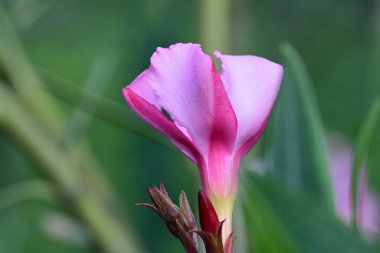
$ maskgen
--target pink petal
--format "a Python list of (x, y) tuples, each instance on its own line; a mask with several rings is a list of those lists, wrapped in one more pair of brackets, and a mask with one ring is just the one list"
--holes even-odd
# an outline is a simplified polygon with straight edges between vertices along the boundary
[(215, 55), (222, 61), (222, 81), (232, 105), (236, 115), (238, 123), (237, 138), (234, 149), (240, 156), (244, 156), (255, 143), (258, 139), (265, 126), (279, 90), (283, 74), (283, 70), (282, 66), (260, 57), (254, 56), (239, 56), (223, 55), (216, 50)]
[(149, 85), (149, 71), (147, 70), (141, 74), (128, 86), (123, 89), (123, 93), (126, 100), (130, 107), (143, 119), (147, 122), (152, 125), (162, 133), (169, 137), (174, 144), (187, 156), (193, 161), (195, 162), (202, 158), (197, 150), (193, 145), (190, 139), (186, 137), (184, 133), (172, 122), (164, 116), (160, 110), (152, 90)]
[(351, 218), (350, 193), (351, 167), (352, 154), (351, 147), (347, 143), (343, 143), (342, 140), (333, 138), (330, 137), (327, 141), (329, 150), (328, 154), (329, 162), (330, 177), (332, 181), (333, 194), (336, 211), (340, 218), (346, 222), (346, 223), (350, 223)]
[[(351, 183), (352, 151), (352, 147), (346, 140), (341, 137), (337, 137), (333, 136), (328, 138), (329, 158), (329, 166), (333, 192), (335, 206), (337, 214), (345, 223), (349, 224), (351, 221), (351, 200), (350, 193)], [(366, 169), (363, 165), (359, 179), (358, 212), (358, 222), (360, 229), (369, 234), (370, 235), (374, 235), (380, 233), (380, 201), (374, 193), (370, 191), (366, 176)]]
[(380, 230), (380, 201), (374, 193), (370, 191), (370, 188), (367, 182), (367, 178), (366, 176), (365, 169), (362, 169), (362, 172), (360, 176), (359, 195), (358, 221), (361, 227), (369, 233), (373, 235), (379, 234)]
[[(157, 102), (156, 96), (154, 94), (149, 82), (149, 70), (145, 70), (129, 85), (126, 88), (133, 90), (133, 92), (137, 95), (138, 95), (149, 103), (153, 105), (158, 109), (161, 110)], [(126, 91), (127, 90), (123, 90), (124, 96)]]
[(168, 49), (158, 48), (151, 58), (150, 77), (150, 83), (156, 95), (158, 104), (169, 113), (172, 118), (177, 124), (186, 129), (188, 133), (191, 137), (192, 141), (205, 158), (209, 156), (210, 146), (213, 140), (218, 142), (217, 146), (232, 150), (236, 134), (236, 119), (229, 100), (212, 61), (211, 57), (203, 53), (199, 45), (195, 44), (175, 44)]

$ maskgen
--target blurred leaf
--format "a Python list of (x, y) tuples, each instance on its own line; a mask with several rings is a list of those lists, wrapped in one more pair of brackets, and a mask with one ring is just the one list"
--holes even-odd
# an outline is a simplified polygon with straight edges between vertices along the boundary
[(8, 209), (29, 200), (40, 200), (48, 202), (57, 203), (56, 194), (56, 189), (50, 183), (40, 180), (31, 180), (29, 181), (23, 182), (12, 185), (4, 189), (0, 189), (0, 212)]
[[(151, 127), (140, 119), (130, 110), (126, 104), (121, 104), (110, 99), (104, 98), (92, 92), (81, 90), (55, 74), (44, 69), (40, 69), (42, 75), (50, 85), (47, 87), (54, 96), (67, 102), (71, 105), (105, 120), (108, 122), (134, 133), (171, 150), (176, 150), (176, 148), (160, 134), (153, 131)], [(81, 103), (84, 99), (86, 103)]]
[[(286, 232), (285, 228), (277, 218), (274, 211), (268, 202), (256, 187), (247, 180), (244, 191), (243, 204), (243, 208), (245, 212), (245, 221), (247, 229), (247, 243), (250, 250), (249, 252), (272, 253), (292, 253), (301, 252), (296, 247), (293, 241), (291, 240)], [(238, 241), (241, 240), (239, 236)]]
[[(93, 120), (94, 111), (97, 105), (95, 104), (96, 100), (92, 100), (85, 96), (85, 92), (91, 91), (95, 94), (101, 95), (107, 86), (110, 82), (111, 77), (115, 70), (117, 63), (117, 58), (115, 52), (107, 52), (98, 55), (95, 59), (92, 67), (84, 85), (82, 89), (82, 99), (80, 108), (76, 109), (73, 114), (72, 118), (67, 131), (66, 142), (70, 144), (77, 144), (85, 135), (87, 131), (89, 126)], [(79, 109), (84, 107), (88, 108), (86, 114), (83, 110)]]
[[(368, 154), (367, 163), (367, 179), (371, 188), (376, 194), (380, 195), (380, 155), (379, 157), (380, 151), (380, 131), (375, 131), (375, 135), (373, 139), (371, 147)], [(379, 124), (378, 126), (378, 130), (380, 128)]]
[(19, 28), (23, 30), (27, 30), (32, 28), (34, 24), (36, 24), (43, 16), (47, 14), (58, 1), (59, 0), (52, 0), (48, 1), (42, 0), (30, 0), (26, 1), (24, 0), (18, 1), (9, 1), (9, 11), (12, 16), (12, 18)]
[(359, 131), (357, 141), (355, 145), (352, 169), (351, 184), (351, 207), (353, 215), (352, 216), (352, 225), (355, 231), (357, 229), (357, 219), (358, 191), (359, 181), (360, 169), (365, 159), (368, 154), (371, 143), (372, 143), (376, 127), (377, 126), (380, 114), (380, 97), (374, 102)]
[(289, 188), (298, 192), (305, 192), (309, 193), (322, 204), (326, 204), (332, 208), (332, 199), (324, 139), (324, 132), (316, 100), (312, 88), (311, 82), (304, 65), (300, 57), (293, 47), (287, 44), (282, 44), (280, 50), (284, 57), (285, 74), (278, 101), (275, 108), (273, 119), (269, 134), (272, 135), (272, 152), (273, 168), (272, 172)]
[(40, 221), (40, 226), (41, 228), (48, 238), (66, 244), (83, 248), (90, 248), (91, 242), (95, 238), (91, 238), (91, 234), (85, 226), (77, 220), (62, 212), (54, 211), (50, 211), (43, 215)]
[(45, 234), (41, 226), (41, 221), (46, 213), (53, 211), (65, 212), (65, 211), (54, 205), (41, 205), (41, 203), (35, 201), (25, 202), (9, 211), (1, 213), (0, 220), (0, 253), (21, 253), (25, 252), (32, 253), (69, 253), (101, 253), (92, 246), (85, 248), (55, 240)]
[(247, 173), (244, 177), (243, 185), (244, 191), (244, 201), (247, 218), (247, 225), (250, 230), (251, 240), (247, 240), (251, 243), (251, 252), (270, 253), (274, 252), (311, 253), (335, 253), (339, 252), (352, 253), (369, 253), (375, 251), (335, 218), (333, 214), (319, 205), (312, 199), (303, 193), (296, 194), (293, 192), (285, 190), (274, 180), (269, 176), (263, 177), (255, 175), (252, 173)]

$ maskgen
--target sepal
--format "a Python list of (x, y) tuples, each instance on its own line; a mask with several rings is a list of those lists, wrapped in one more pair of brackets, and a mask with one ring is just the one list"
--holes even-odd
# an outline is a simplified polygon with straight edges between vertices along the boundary
[(233, 236), (233, 232), (228, 236), (226, 241), (223, 247), (223, 242), (222, 231), (225, 220), (220, 222), (218, 218), (217, 214), (211, 202), (205, 193), (201, 190), (198, 194), (198, 203), (200, 222), (202, 231), (196, 231), (202, 239), (204, 243), (206, 249), (206, 253), (233, 253), (233, 247), (234, 241)]
[(227, 238), (224, 244), (224, 253), (234, 253), (233, 248), (236, 237), (234, 236), (234, 232), (232, 232)]
[(204, 243), (206, 249), (206, 253), (233, 253), (233, 245), (235, 240), (233, 232), (227, 236), (227, 237), (224, 243), (223, 240), (222, 231), (225, 220), (220, 222), (217, 214), (213, 205), (205, 193), (201, 190), (198, 194), (198, 205), (201, 230), (197, 230), (196, 222), (185, 193), (181, 192), (179, 199), (179, 207), (172, 202), (163, 184), (161, 182), (159, 187), (153, 186), (148, 189), (148, 192), (154, 204), (142, 203), (136, 205), (148, 207), (158, 214), (164, 221), (168, 229), (175, 237), (179, 238), (187, 253), (198, 253), (197, 233), (200, 236)]
[(159, 188), (155, 186), (149, 188), (148, 192), (154, 204), (141, 203), (136, 205), (148, 207), (157, 213), (164, 221), (168, 229), (175, 237), (179, 238), (187, 253), (198, 253), (197, 247), (198, 245), (196, 236), (194, 232), (197, 228), (193, 213), (192, 212), (185, 193), (181, 191), (180, 198), (180, 207), (176, 206), (171, 200), (162, 182), (161, 182)]

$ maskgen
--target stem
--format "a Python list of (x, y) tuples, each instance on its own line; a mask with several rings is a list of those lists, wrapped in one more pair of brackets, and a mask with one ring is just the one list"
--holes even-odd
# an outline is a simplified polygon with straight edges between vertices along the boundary
[(230, 36), (230, 9), (231, 7), (230, 0), (201, 0), (201, 22), (200, 26), (201, 36), (201, 40), (205, 51), (213, 51), (217, 49), (222, 52), (228, 52), (229, 48)]

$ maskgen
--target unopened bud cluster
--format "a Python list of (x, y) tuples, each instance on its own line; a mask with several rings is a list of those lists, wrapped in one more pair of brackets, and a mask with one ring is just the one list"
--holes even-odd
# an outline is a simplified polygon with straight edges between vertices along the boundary
[(197, 229), (196, 223), (185, 193), (181, 192), (179, 200), (180, 202), (180, 207), (176, 206), (171, 200), (163, 184), (161, 183), (159, 188), (155, 186), (148, 189), (148, 192), (154, 204), (148, 204), (144, 203), (139, 205), (148, 207), (156, 212), (164, 221), (168, 229), (175, 237), (179, 238), (187, 253), (198, 253), (197, 247), (198, 248), (196, 235), (195, 232)]
[(233, 233), (230, 234), (223, 246), (222, 229), (224, 221), (220, 222), (216, 212), (211, 202), (203, 191), (200, 191), (198, 195), (199, 215), (200, 219), (201, 229), (197, 231), (197, 225), (185, 193), (181, 192), (179, 199), (179, 207), (172, 202), (163, 184), (161, 183), (159, 188), (155, 186), (148, 189), (148, 192), (153, 202), (153, 204), (142, 203), (137, 205), (145, 206), (155, 211), (164, 221), (169, 231), (180, 240), (187, 253), (198, 253), (197, 233), (201, 237), (204, 243), (207, 253), (233, 253)]

